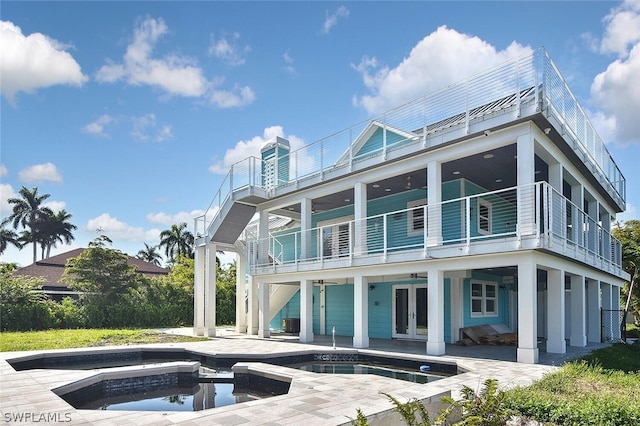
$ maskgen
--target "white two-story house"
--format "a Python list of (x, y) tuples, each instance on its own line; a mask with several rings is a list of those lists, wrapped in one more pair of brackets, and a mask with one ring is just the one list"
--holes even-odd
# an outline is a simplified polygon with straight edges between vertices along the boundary
[(619, 327), (605, 326), (601, 312), (619, 308), (620, 288), (629, 277), (622, 269), (620, 242), (609, 233), (615, 214), (625, 209), (625, 179), (585, 113), (545, 50), (541, 49), (430, 94), (292, 152), (286, 139), (277, 138), (264, 145), (261, 158), (249, 158), (233, 166), (204, 216), (196, 219), (195, 334), (215, 335), (215, 250), (237, 252), (237, 331), (268, 338), (275, 327), (299, 331), (300, 342), (312, 342), (315, 335), (334, 334), (352, 337), (354, 348), (367, 348), (371, 339), (424, 339), (426, 355), (446, 354), (446, 344), (460, 340), (461, 329), (488, 324), (517, 334), (517, 361), (538, 363), (539, 346), (552, 353), (565, 353), (568, 346), (585, 346), (589, 342), (620, 338)]

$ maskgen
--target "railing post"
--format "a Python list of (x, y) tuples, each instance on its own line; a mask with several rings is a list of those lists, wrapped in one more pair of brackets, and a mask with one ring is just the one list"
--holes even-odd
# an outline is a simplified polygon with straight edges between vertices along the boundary
[(467, 249), (470, 245), (471, 229), (471, 198), (469, 197), (465, 197), (465, 205), (466, 227), (465, 231), (466, 235), (466, 241)]
[(536, 231), (536, 240), (538, 241), (538, 245), (540, 245), (540, 223), (539, 223), (541, 216), (541, 208), (540, 204), (541, 196), (540, 198), (541, 183), (535, 184), (535, 210), (536, 208), (534, 223)]
[(423, 237), (424, 257), (426, 258), (428, 254), (427, 244), (428, 236), (428, 213), (427, 215), (428, 207), (427, 209), (428, 204), (423, 206)]
[(384, 214), (386, 215), (383, 215), (383, 254), (386, 260), (387, 250), (387, 220), (388, 214)]
[(234, 170), (234, 166), (233, 164), (230, 168), (229, 175), (230, 189), (230, 193), (232, 196), (233, 199), (233, 182)]

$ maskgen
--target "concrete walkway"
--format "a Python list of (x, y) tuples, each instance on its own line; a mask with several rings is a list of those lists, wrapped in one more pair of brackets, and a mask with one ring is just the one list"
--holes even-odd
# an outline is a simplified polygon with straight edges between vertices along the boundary
[[(541, 353), (540, 364), (534, 365), (515, 363), (515, 347), (482, 346), (466, 347), (446, 346), (447, 355), (435, 357), (425, 355), (425, 342), (415, 342), (372, 340), (368, 349), (356, 352), (370, 354), (381, 354), (427, 362), (455, 363), (463, 373), (426, 384), (419, 384), (371, 375), (340, 375), (318, 374), (284, 367), (258, 364), (254, 367), (292, 378), (289, 394), (196, 412), (149, 412), (82, 410), (76, 410), (50, 390), (99, 374), (101, 370), (35, 370), (15, 371), (7, 361), (33, 352), (0, 352), (0, 407), (2, 424), (55, 423), (63, 424), (132, 425), (152, 424), (157, 425), (301, 425), (337, 425), (348, 424), (350, 418), (355, 418), (358, 407), (371, 417), (371, 424), (389, 424), (390, 418), (383, 418), (393, 406), (381, 392), (388, 393), (401, 400), (416, 398), (437, 404), (444, 393), (456, 397), (463, 384), (477, 390), (487, 378), (497, 379), (502, 387), (524, 386), (552, 371), (568, 359), (580, 356), (604, 345), (590, 345), (585, 348), (570, 348), (569, 353), (560, 355)], [(335, 350), (330, 336), (316, 336), (314, 344), (300, 344), (296, 335), (276, 335), (264, 340), (223, 328), (218, 330), (217, 337), (208, 341), (174, 344), (145, 345), (145, 348), (183, 348), (203, 354), (222, 355), (240, 354), (254, 356), (257, 362), (264, 356), (301, 354), (306, 351), (318, 351), (336, 353), (354, 353), (350, 338), (336, 338)], [(190, 334), (192, 329), (171, 329), (164, 332), (178, 334)], [(40, 352), (65, 352), (71, 354), (79, 350), (39, 351)], [(104, 351), (106, 348), (89, 348), (82, 351)], [(123, 351), (122, 347), (110, 347), (114, 352)]]

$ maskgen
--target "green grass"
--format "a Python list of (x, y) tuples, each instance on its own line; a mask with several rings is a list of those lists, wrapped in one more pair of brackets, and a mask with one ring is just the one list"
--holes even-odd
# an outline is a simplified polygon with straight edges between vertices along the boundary
[(508, 392), (508, 405), (524, 415), (539, 421), (573, 425), (623, 425), (640, 424), (640, 347), (634, 345), (616, 344), (609, 347), (597, 350), (583, 359), (566, 364), (556, 372), (549, 374), (529, 387), (515, 389)]
[(207, 340), (203, 338), (166, 334), (150, 330), (138, 329), (64, 329), (60, 330), (33, 331), (29, 332), (0, 332), (0, 352), (75, 348), (114, 345), (187, 342)]
[(640, 338), (640, 327), (639, 327), (634, 324), (627, 324), (626, 329), (627, 333), (627, 337), (632, 338)]

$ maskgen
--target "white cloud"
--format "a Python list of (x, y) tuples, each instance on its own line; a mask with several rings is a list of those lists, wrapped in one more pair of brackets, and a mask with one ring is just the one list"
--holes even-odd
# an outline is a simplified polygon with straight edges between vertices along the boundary
[(618, 222), (625, 222), (631, 220), (636, 220), (640, 219), (637, 208), (629, 203), (626, 204), (626, 209), (624, 212), (616, 214), (616, 219), (612, 225), (617, 221)]
[(122, 63), (112, 63), (102, 66), (98, 72), (96, 77), (100, 82), (109, 83), (124, 79), (131, 85), (149, 85), (160, 88), (169, 94), (190, 97), (197, 97), (203, 95), (209, 86), (201, 70), (192, 59), (174, 54), (158, 58), (151, 57), (154, 48), (159, 38), (169, 31), (163, 19), (147, 18), (139, 23), (134, 31), (133, 41), (127, 47)]
[(150, 213), (146, 215), (146, 219), (149, 223), (163, 225), (169, 227), (175, 224), (183, 223), (187, 223), (188, 227), (192, 228), (195, 218), (201, 216), (206, 212), (202, 210), (197, 209), (190, 212), (182, 211), (172, 215), (162, 212), (154, 213)]
[(635, 45), (640, 41), (640, 2), (636, 0), (628, 0), (614, 8), (603, 20), (606, 28), (600, 47), (601, 52), (606, 53), (616, 53), (620, 57), (626, 57), (629, 51), (629, 47)]
[(13, 207), (7, 201), (8, 199), (13, 198), (18, 198), (19, 194), (16, 193), (13, 188), (10, 184), (4, 184), (0, 183), (0, 217), (3, 218), (9, 216), (12, 212)]
[(31, 93), (37, 89), (62, 84), (81, 86), (89, 78), (83, 74), (80, 66), (68, 51), (64, 51), (68, 47), (40, 33), (35, 33), (25, 36), (19, 27), (8, 21), (0, 21), (0, 71), (2, 78), (1, 90), (6, 99), (13, 103), (16, 93), (21, 92)]
[(246, 62), (245, 55), (251, 51), (249, 46), (240, 47), (239, 42), (240, 34), (235, 32), (230, 39), (223, 37), (217, 40), (212, 34), (211, 39), (211, 44), (209, 48), (209, 54), (214, 56), (224, 61), (228, 64), (234, 66), (242, 65)]
[(252, 103), (255, 99), (255, 95), (252, 89), (247, 86), (242, 87), (236, 87), (234, 91), (220, 90), (214, 90), (210, 98), (211, 102), (219, 108), (226, 108), (246, 106)]
[(382, 66), (375, 57), (364, 57), (361, 64), (351, 66), (362, 74), (363, 82), (370, 93), (359, 97), (354, 97), (354, 105), (363, 106), (369, 113), (378, 113), (448, 85), (480, 71), (486, 69), (510, 59), (531, 51), (530, 47), (521, 45), (513, 41), (506, 49), (499, 51), (493, 46), (478, 37), (460, 33), (441, 25), (436, 31), (425, 37), (415, 46), (404, 60), (394, 68)]
[[(282, 126), (277, 125), (265, 128), (262, 136), (255, 136), (249, 140), (236, 142), (236, 146), (227, 150), (222, 161), (217, 161), (209, 167), (209, 171), (216, 174), (226, 174), (232, 165), (241, 161), (249, 157), (255, 157), (260, 158), (261, 154), (260, 151), (266, 142), (278, 136), (288, 140), (290, 144), (290, 148), (292, 152), (297, 150), (305, 146), (304, 140), (294, 135), (290, 135), (286, 136)], [(293, 164), (291, 167), (295, 167)]]
[(111, 124), (114, 120), (110, 115), (104, 114), (94, 121), (86, 125), (83, 129), (85, 132), (97, 136), (108, 137), (109, 135), (105, 131), (105, 127)]
[(0, 177), (4, 177), (8, 175), (8, 170), (4, 164), (0, 164)]
[(43, 206), (50, 208), (54, 213), (58, 212), (65, 208), (67, 204), (63, 201), (58, 201), (52, 200), (44, 203), (43, 202)]
[(608, 123), (612, 128), (611, 135), (605, 140), (610, 141), (614, 140), (621, 145), (632, 143), (640, 143), (640, 122), (637, 118), (637, 112), (640, 108), (640, 2), (625, 2), (621, 7), (614, 8), (604, 21), (607, 26), (601, 46), (601, 52), (614, 52), (618, 54), (618, 58), (609, 65), (606, 70), (596, 76), (591, 87), (591, 95), (593, 103), (601, 110), (596, 113), (598, 120)]
[(167, 125), (158, 125), (155, 114), (146, 114), (146, 115), (132, 118), (132, 129), (130, 134), (135, 140), (143, 142), (151, 140), (157, 142), (161, 142), (173, 138), (173, 134), (171, 126)]
[(325, 19), (321, 31), (324, 34), (328, 34), (331, 30), (337, 23), (339, 18), (348, 18), (350, 11), (344, 6), (340, 6), (332, 12), (327, 11), (325, 14)]
[(294, 60), (292, 56), (290, 54), (288, 49), (283, 55), (283, 59), (285, 63), (284, 70), (290, 74), (294, 74), (296, 73), (296, 69), (293, 65)]
[(105, 235), (114, 241), (115, 244), (117, 240), (123, 241), (138, 242), (152, 241), (157, 240), (160, 232), (158, 229), (145, 230), (141, 227), (134, 227), (111, 216), (107, 213), (104, 213), (99, 216), (88, 220), (85, 226), (85, 230), (91, 233), (98, 232)]
[(54, 164), (47, 162), (48, 163), (39, 164), (28, 167), (20, 171), (18, 174), (19, 179), (23, 182), (28, 183), (40, 183), (45, 181), (49, 181), (57, 183), (62, 183), (63, 179), (61, 175)]

